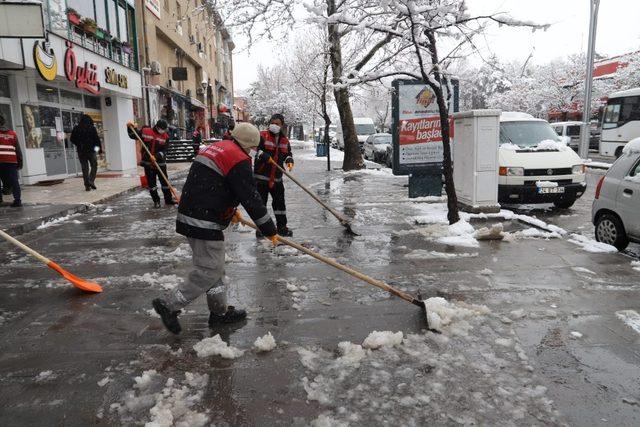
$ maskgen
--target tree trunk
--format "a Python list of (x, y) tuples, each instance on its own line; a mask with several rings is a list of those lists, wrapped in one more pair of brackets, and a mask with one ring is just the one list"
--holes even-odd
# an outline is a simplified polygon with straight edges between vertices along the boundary
[[(349, 92), (347, 88), (339, 87), (334, 90), (334, 94), (340, 118), (344, 143), (345, 155), (343, 163), (343, 170), (347, 171), (352, 170), (361, 169), (365, 168), (358, 140), (349, 99)], [(340, 38), (339, 29), (337, 24), (330, 24), (328, 27), (328, 35), (330, 47), (330, 59), (332, 70), (334, 84), (339, 83), (343, 71), (342, 62), (341, 42)], [(336, 4), (335, 0), (326, 0), (328, 17), (336, 13)]]

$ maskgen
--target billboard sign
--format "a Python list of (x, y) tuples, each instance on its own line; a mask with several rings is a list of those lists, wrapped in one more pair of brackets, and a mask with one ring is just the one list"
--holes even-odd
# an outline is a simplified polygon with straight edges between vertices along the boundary
[[(393, 121), (392, 125), (393, 145), (393, 172), (397, 175), (406, 175), (422, 171), (426, 168), (440, 168), (443, 160), (443, 151), (440, 121), (438, 107), (435, 95), (428, 85), (419, 80), (394, 80), (392, 84), (393, 89), (392, 102), (392, 113)], [(453, 92), (450, 102), (449, 109), (450, 114), (457, 111), (458, 89), (457, 81), (452, 82)], [(451, 128), (451, 137), (453, 137), (452, 119), (450, 120)], [(445, 87), (445, 98), (447, 93)]]

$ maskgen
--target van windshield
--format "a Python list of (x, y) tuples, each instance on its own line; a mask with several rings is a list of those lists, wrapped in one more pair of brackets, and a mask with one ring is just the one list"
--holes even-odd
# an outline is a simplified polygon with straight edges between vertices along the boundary
[(559, 141), (559, 137), (549, 124), (543, 121), (516, 121), (512, 122), (502, 122), (500, 125), (500, 145), (508, 143), (517, 145), (523, 148), (532, 148), (536, 146), (542, 141), (547, 140)]
[(369, 135), (374, 134), (376, 133), (375, 128), (373, 124), (355, 124), (356, 131), (357, 135)]

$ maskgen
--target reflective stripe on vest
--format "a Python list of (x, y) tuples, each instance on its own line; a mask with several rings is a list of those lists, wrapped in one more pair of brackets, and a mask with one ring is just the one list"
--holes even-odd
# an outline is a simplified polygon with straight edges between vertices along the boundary
[(17, 164), (18, 162), (16, 147), (17, 143), (17, 138), (14, 132), (10, 131), (5, 132), (0, 132), (0, 163), (13, 163)]
[(203, 220), (194, 218), (178, 212), (177, 216), (177, 220), (185, 224), (199, 228), (205, 229), (222, 231), (227, 227), (212, 221)]

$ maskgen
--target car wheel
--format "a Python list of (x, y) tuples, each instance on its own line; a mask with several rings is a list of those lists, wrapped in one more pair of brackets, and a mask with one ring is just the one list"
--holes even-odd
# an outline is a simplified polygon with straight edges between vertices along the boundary
[(617, 160), (620, 156), (621, 156), (623, 151), (623, 147), (618, 147), (615, 152), (615, 156)]
[(595, 229), (596, 241), (615, 246), (620, 252), (628, 246), (629, 242), (625, 229), (620, 219), (616, 215), (610, 214), (603, 214), (596, 221)]
[(555, 201), (552, 203), (558, 208), (563, 209), (567, 209), (573, 206), (576, 200), (575, 198), (569, 198), (571, 199), (566, 199)]

